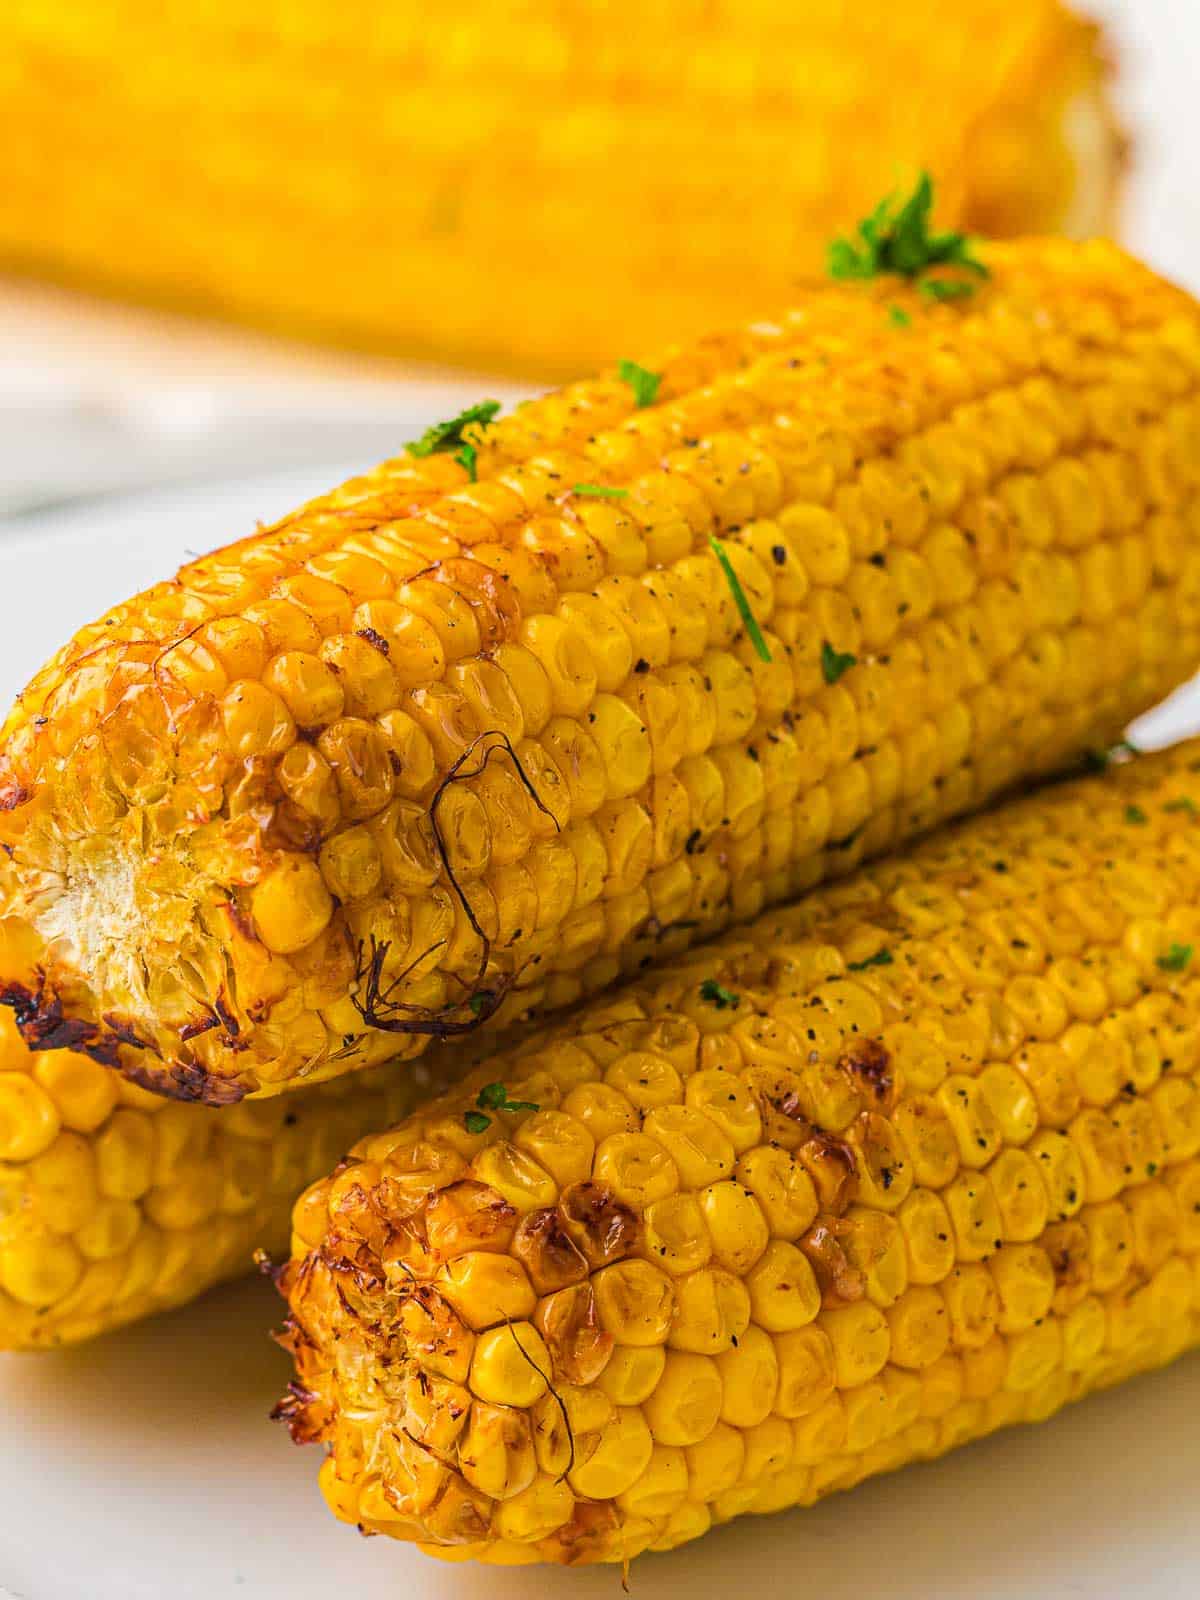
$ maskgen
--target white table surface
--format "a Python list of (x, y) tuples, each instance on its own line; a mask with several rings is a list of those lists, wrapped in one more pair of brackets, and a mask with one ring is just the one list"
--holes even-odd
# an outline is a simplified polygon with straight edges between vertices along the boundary
[[(249, 1280), (213, 1292), (189, 1309), (53, 1356), (0, 1356), (0, 1595), (18, 1600), (285, 1600), (451, 1600), (618, 1595), (615, 1572), (444, 1567), (383, 1539), (363, 1540), (328, 1517), (316, 1489), (317, 1451), (295, 1449), (265, 1415), (288, 1377), (288, 1361), (266, 1339), (280, 1306), (265, 1282)], [(52, 560), (56, 618), (64, 633), (194, 551), (225, 541), (364, 465), (461, 398), (512, 392), (485, 379), (326, 355), (16, 285), (0, 285), (0, 507), (53, 498), (63, 487), (136, 483), (147, 467), (174, 479), (234, 470), (264, 456), (294, 465), (283, 473), (145, 494), (0, 521), (0, 700), (13, 693), (46, 652), (36, 585)], [(802, 1512), (742, 1520), (671, 1556), (640, 1559), (632, 1573), (637, 1600), (704, 1600), (741, 1591), (836, 1600), (1022, 1600), (1063, 1597), (1195, 1600), (1200, 1584), (1200, 1356), (1029, 1429), (1012, 1431)], [(1091, 9), (1116, 24), (1126, 70), (1122, 95), (1140, 153), (1126, 236), (1159, 267), (1200, 289), (1200, 193), (1194, 100), (1200, 91), (1200, 0), (1094, 0)], [(1137, 732), (1145, 743), (1200, 729), (1200, 695), (1190, 690)], [(229, 450), (229, 420), (244, 423), (253, 448)]]

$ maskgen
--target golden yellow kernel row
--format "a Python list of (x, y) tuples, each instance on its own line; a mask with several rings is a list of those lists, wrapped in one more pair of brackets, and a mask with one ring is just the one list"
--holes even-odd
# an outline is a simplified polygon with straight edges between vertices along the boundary
[[(0, 779), (0, 985), (31, 1044), (71, 1044), (168, 1093), (220, 1103), (419, 1053), (429, 1039), (560, 1008), (985, 799), (1108, 738), (1192, 670), (1200, 645), (1200, 324), (1194, 303), (1108, 246), (1049, 241), (991, 248), (992, 278), (968, 300), (935, 308), (893, 283), (805, 291), (785, 317), (668, 354), (650, 406), (615, 372), (523, 406), (478, 434), (477, 481), (450, 455), (393, 462), (104, 615), (34, 678), (4, 726)], [(716, 535), (763, 638), (763, 660), (709, 541)], [(613, 500), (578, 495), (596, 481), (627, 492)], [(912, 307), (907, 327), (886, 315), (895, 297)]]
[[(1123, 168), (1098, 31), (1056, 0), (911, 0), (901, 16), (878, 0), (806, 0), (805, 5), (621, 6), (609, 14), (535, 3), (497, 15), (477, 0), (458, 9), (453, 37), (431, 37), (419, 7), (394, 4), (363, 33), (329, 0), (304, 0), (255, 9), (188, 0), (165, 11), (150, 0), (75, 0), (68, 15), (52, 0), (7, 0), (0, 80), (0, 135), (12, 154), (0, 206), (0, 256), (7, 266), (324, 338), (495, 367), (572, 376), (616, 350), (652, 347), (667, 326), (686, 334), (784, 302), (799, 275), (821, 270), (827, 240), (874, 205), (888, 177), (932, 168), (951, 221), (994, 234), (1108, 231)], [(919, 72), (921, 95), (895, 94)]]
[(298, 1380), (278, 1409), (298, 1439), (325, 1442), (322, 1490), (338, 1517), (446, 1556), (506, 1563), (615, 1561), (681, 1543), (732, 1517), (800, 1504), (1011, 1423), (1038, 1420), (1092, 1390), (1168, 1360), (1200, 1339), (1200, 741), (1044, 792), (957, 828), (684, 957), (489, 1061), (394, 1129), (362, 1139), (349, 1162), (305, 1192), (294, 1212), (292, 1257), (282, 1277)]
[(431, 1086), (428, 1073), (382, 1069), (299, 1095), (224, 1110), (169, 1102), (120, 1077), (109, 1068), (66, 1050), (30, 1054), (5, 1011), (0, 1013), (0, 1349), (43, 1348), (81, 1340), (191, 1299), (213, 1283), (249, 1270), (257, 1247), (280, 1253), (286, 1244), (288, 1215), (296, 1194), (368, 1130), (408, 1109)]

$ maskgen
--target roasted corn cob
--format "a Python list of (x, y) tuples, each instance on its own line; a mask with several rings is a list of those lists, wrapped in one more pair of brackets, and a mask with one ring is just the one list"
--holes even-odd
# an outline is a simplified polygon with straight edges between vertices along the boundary
[(119, 607), (79, 633), (28, 687), (4, 726), (0, 774), (0, 985), (31, 1046), (81, 1049), (163, 1092), (220, 1102), (420, 1051), (427, 1040), (561, 1005), (705, 936), (1106, 739), (1192, 671), (1200, 657), (1200, 320), (1195, 303), (1110, 246), (1047, 241), (995, 247), (975, 296), (939, 305), (897, 280), (811, 290), (788, 315), (550, 395), (489, 426), (447, 427), (432, 442), (462, 449), (395, 461)]
[(879, 0), (654, 0), (562, 5), (465, 0), (450, 19), (412, 1), (281, 0), (247, 9), (221, 0), (7, 0), (0, 23), (0, 138), (6, 153), (0, 196), (0, 257), (8, 266), (342, 341), (572, 376), (611, 356), (615, 340), (650, 349), (668, 328), (684, 336), (785, 301), (798, 273), (815, 269), (829, 231), (874, 200), (881, 176), (929, 166), (941, 182), (947, 218), (987, 232), (1103, 232), (1112, 224), (1122, 144), (1107, 98), (1097, 31), (1054, 0), (909, 0), (902, 8)]
[(543, 1037), (535, 1050), (504, 1053), (397, 1129), (373, 1137), (297, 1203), (292, 1259), (281, 1271), (298, 1378), (280, 1409), (298, 1440), (324, 1440), (323, 1491), (337, 1516), (448, 1556), (508, 1563), (617, 1561), (684, 1542), (737, 1515), (798, 1505), (1017, 1421), (1039, 1420), (1087, 1392), (1169, 1359), (1200, 1338), (1200, 742), (1008, 806), (692, 954)]
[(125, 1080), (108, 1068), (65, 1050), (30, 1056), (6, 1012), (0, 1012), (0, 1349), (43, 1348), (86, 1338), (190, 1299), (215, 1282), (248, 1271), (254, 1248), (283, 1249), (294, 1197), (366, 1132), (407, 1111), (431, 1081), (424, 1071), (396, 1073), (381, 1068), (305, 1092), (219, 1112), (206, 1106), (173, 1105)]

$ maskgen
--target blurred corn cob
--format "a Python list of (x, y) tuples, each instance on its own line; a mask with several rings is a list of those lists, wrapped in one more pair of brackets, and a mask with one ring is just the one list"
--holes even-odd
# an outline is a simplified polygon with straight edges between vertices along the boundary
[(784, 319), (676, 350), (651, 370), (630, 366), (517, 409), (454, 452), (393, 461), (85, 627), (31, 683), (5, 724), (0, 770), (0, 996), (16, 1007), (27, 1043), (82, 1050), (167, 1093), (220, 1102), (420, 1051), (428, 1039), (559, 1006), (812, 884), (1118, 732), (1194, 669), (1200, 654), (1200, 319), (1194, 302), (1109, 246), (1048, 241), (994, 247), (993, 276), (973, 297), (937, 305), (897, 280), (811, 290)]
[(7, 155), (0, 195), (0, 256), (6, 264), (114, 291), (368, 345), (571, 376), (625, 346), (652, 347), (667, 326), (682, 336), (786, 301), (798, 274), (815, 269), (829, 231), (874, 200), (882, 179), (928, 165), (941, 183), (947, 218), (990, 233), (1102, 232), (1112, 224), (1121, 153), (1095, 30), (1054, 0), (911, 0), (902, 7), (876, 0), (628, 1), (623, 4), (468, 3), (437, 17), (418, 4), (281, 0), (247, 9), (221, 0), (8, 0), (0, 26), (0, 137)]
[(455, 1092), (375, 1138), (297, 1203), (292, 1259), (281, 1274), (298, 1377), (281, 1409), (297, 1439), (327, 1442), (321, 1485), (337, 1516), (447, 1556), (509, 1563), (614, 1561), (679, 1544), (734, 1516), (800, 1504), (1014, 1422), (1045, 1418), (1069, 1400), (1169, 1359), (1200, 1338), (1200, 741), (980, 818), (641, 980), (525, 1051), (499, 1054)]
[(5, 1012), (0, 1012), (0, 1349), (48, 1347), (86, 1338), (190, 1299), (215, 1282), (248, 1271), (254, 1248), (282, 1249), (287, 1243), (289, 1210), (300, 1190), (334, 1163), (357, 1138), (408, 1110), (431, 1082), (423, 1071), (395, 1073), (382, 1068), (306, 1092), (219, 1112), (203, 1106), (174, 1105), (124, 1080), (108, 1068), (65, 1050), (30, 1056)]

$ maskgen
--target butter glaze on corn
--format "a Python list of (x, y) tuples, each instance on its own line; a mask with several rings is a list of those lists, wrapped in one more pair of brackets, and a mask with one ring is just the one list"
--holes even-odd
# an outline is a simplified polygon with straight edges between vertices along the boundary
[(214, 1283), (249, 1271), (256, 1246), (279, 1252), (287, 1245), (289, 1212), (299, 1191), (331, 1166), (356, 1139), (410, 1109), (431, 1082), (422, 1068), (395, 1074), (382, 1067), (306, 1091), (224, 1110), (170, 1103), (87, 1058), (65, 1050), (30, 1055), (6, 1012), (0, 1012), (0, 1350), (45, 1348), (78, 1341), (189, 1300)]
[[(397, 1129), (373, 1137), (297, 1203), (292, 1259), (282, 1274), (298, 1378), (280, 1408), (298, 1440), (323, 1440), (322, 1489), (338, 1517), (448, 1557), (505, 1563), (618, 1561), (680, 1544), (737, 1515), (800, 1505), (1014, 1422), (1040, 1420), (1081, 1395), (1168, 1360), (1200, 1339), (1200, 805), (1200, 741), (980, 818), (676, 962), (519, 1051), (501, 1055)], [(478, 1137), (463, 1126), (479, 1085), (497, 1079), (538, 1112), (498, 1114)], [(723, 1006), (703, 999), (707, 979), (727, 992)]]
[(876, 202), (881, 183), (929, 166), (937, 178), (945, 221), (988, 233), (1107, 232), (1122, 161), (1096, 31), (1054, 0), (911, 0), (901, 9), (882, 0), (729, 0), (558, 6), (460, 0), (451, 24), (408, 0), (382, 6), (331, 0), (282, 0), (250, 8), (213, 0), (6, 0), (0, 79), (0, 137), (8, 154), (0, 194), (0, 259), (12, 267), (340, 340), (572, 377), (612, 355), (750, 315), (791, 295), (797, 273), (820, 270), (827, 238)]
[[(477, 483), (448, 455), (390, 462), (244, 542), (205, 558), (80, 632), (31, 683), (5, 724), (0, 769), (0, 989), (18, 1008), (27, 1041), (83, 1049), (166, 1093), (222, 1101), (420, 1051), (428, 1032), (469, 1030), (489, 1019), (557, 1008), (815, 882), (1108, 739), (1193, 670), (1200, 653), (1200, 321), (1195, 303), (1110, 246), (1045, 241), (993, 248), (993, 278), (968, 301), (934, 308), (896, 282), (808, 290), (786, 316), (669, 353), (654, 406), (635, 410), (631, 388), (612, 373), (521, 407), (480, 436)], [(719, 534), (772, 655), (759, 660), (708, 542)], [(580, 482), (628, 489), (618, 500), (573, 495)], [(826, 652), (856, 663), (830, 683)], [(363, 967), (379, 952), (379, 1005)]]

